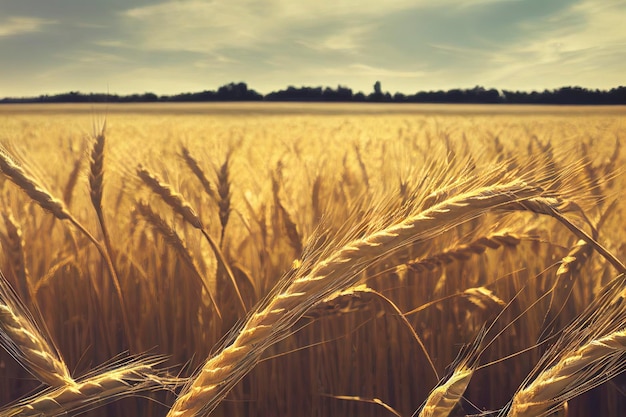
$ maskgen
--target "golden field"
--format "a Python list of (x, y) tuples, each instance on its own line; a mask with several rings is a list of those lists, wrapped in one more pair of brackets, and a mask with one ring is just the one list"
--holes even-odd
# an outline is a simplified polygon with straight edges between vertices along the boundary
[(626, 311), (623, 306), (625, 245), (624, 152), (620, 142), (626, 130), (626, 108), (590, 107), (261, 104), (43, 105), (0, 105), (0, 211), (0, 272), (0, 416), (31, 415), (249, 416), (380, 416), (511, 415), (621, 416), (626, 410), (626, 382), (618, 375), (626, 366)]

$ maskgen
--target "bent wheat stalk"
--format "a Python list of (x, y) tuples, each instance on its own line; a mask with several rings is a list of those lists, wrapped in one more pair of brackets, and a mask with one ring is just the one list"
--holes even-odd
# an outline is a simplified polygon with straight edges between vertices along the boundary
[(548, 415), (555, 410), (564, 402), (606, 381), (626, 368), (624, 361), (626, 357), (626, 328), (600, 338), (592, 340), (564, 356), (552, 367), (546, 370), (527, 387), (519, 391), (514, 398), (507, 416), (514, 417), (532, 417)]
[(467, 388), (472, 377), (475, 369), (464, 364), (456, 368), (451, 376), (447, 380), (432, 391), (429, 395), (425, 404), (419, 413), (417, 417), (447, 417), (458, 403)]
[(233, 274), (220, 248), (211, 236), (207, 232), (202, 221), (195, 211), (182, 195), (177, 192), (168, 184), (162, 181), (159, 177), (140, 165), (137, 169), (137, 173), (140, 178), (152, 191), (158, 195), (177, 213), (187, 222), (202, 233), (206, 239), (215, 255), (218, 263), (227, 275), (236, 293), (243, 314), (247, 313), (247, 307), (244, 302)]
[[(364, 305), (376, 301), (380, 302), (384, 310), (390, 310), (392, 315), (408, 332), (418, 344), (435, 376), (438, 379), (436, 368), (423, 342), (397, 305), (387, 297), (375, 290), (369, 287), (365, 283), (351, 288), (335, 292), (316, 305), (308, 314), (312, 313), (320, 315), (332, 311), (350, 310), (350, 303), (355, 300), (356, 305), (353, 311), (356, 311)], [(341, 308), (342, 304), (348, 304), (347, 308)]]
[(624, 287), (626, 280), (625, 275), (621, 275), (608, 284), (580, 316), (565, 329), (557, 342), (546, 352), (533, 372), (517, 392), (508, 406), (504, 408), (500, 414), (510, 417), (523, 417), (546, 416), (556, 410), (565, 402), (605, 382), (626, 369), (626, 330), (623, 325), (626, 320), (626, 312), (623, 307), (626, 294)]
[(0, 345), (34, 376), (42, 382), (54, 387), (74, 384), (74, 382), (65, 363), (54, 345), (39, 328), (25, 307), (20, 301), (4, 276), (0, 272)]
[(485, 326), (478, 334), (472, 344), (464, 347), (459, 353), (452, 366), (454, 370), (447, 379), (443, 380), (429, 395), (424, 404), (419, 412), (418, 417), (447, 417), (457, 405), (463, 396), (478, 365), (479, 360), (484, 339), (487, 333), (487, 329)]
[(31, 299), (31, 293), (30, 278), (28, 270), (26, 266), (25, 257), (25, 251), (22, 233), (20, 226), (18, 225), (9, 209), (7, 213), (3, 213), (3, 215), (6, 231), (6, 237), (2, 234), (0, 238), (9, 258), (11, 267), (18, 281), (18, 292), (22, 300), (26, 303)]
[(556, 328), (558, 315), (564, 308), (573, 290), (574, 284), (580, 274), (580, 270), (591, 255), (593, 249), (591, 245), (583, 240), (579, 240), (563, 259), (556, 273), (556, 278), (552, 288), (549, 306), (544, 318), (542, 329), (538, 341), (541, 342), (550, 336)]
[(559, 207), (562, 206), (572, 205), (573, 203), (569, 202), (565, 202), (553, 197), (538, 197), (529, 199), (525, 201), (517, 202), (509, 205), (506, 209), (519, 210), (526, 210), (550, 216), (556, 219), (573, 233), (577, 237), (590, 245), (602, 256), (621, 274), (626, 273), (626, 266), (593, 237), (583, 230), (575, 225), (563, 215)]
[(177, 385), (179, 381), (169, 378), (161, 378), (153, 367), (164, 360), (160, 357), (141, 357), (128, 359), (124, 362), (112, 365), (108, 368), (79, 380), (71, 384), (45, 390), (0, 411), (0, 417), (48, 417), (66, 415), (72, 411), (92, 409), (117, 399), (135, 394), (139, 391), (156, 388), (165, 388), (171, 385)]
[[(0, 148), (0, 169), (11, 181), (25, 192), (28, 196), (45, 210), (51, 212), (54, 216), (60, 220), (67, 220), (72, 224), (92, 242), (98, 251), (104, 261), (115, 288), (122, 313), (126, 338), (129, 342), (135, 339), (131, 337), (130, 324), (118, 276), (108, 252), (104, 246), (70, 213), (62, 202), (55, 198), (20, 166), (16, 164), (13, 160), (4, 150)], [(99, 290), (95, 288), (96, 292)]]
[(359, 273), (404, 245), (417, 241), (425, 241), (448, 229), (505, 204), (540, 196), (542, 192), (541, 188), (530, 185), (519, 179), (507, 183), (478, 188), (450, 198), (406, 219), (346, 243), (334, 251), (326, 251), (326, 259), (304, 255), (302, 267), (292, 271), (279, 284), (274, 296), (259, 306), (238, 331), (233, 334), (234, 340), (216, 355), (208, 359), (193, 381), (181, 393), (167, 416), (174, 417), (204, 415), (213, 410), (221, 400), (238, 381), (253, 368), (266, 348), (289, 335), (291, 327), (313, 306), (333, 293), (354, 284), (358, 279)]
[(501, 233), (493, 233), (479, 238), (467, 244), (463, 244), (447, 249), (444, 251), (428, 257), (407, 262), (408, 267), (416, 272), (421, 272), (426, 270), (431, 271), (438, 267), (441, 267), (456, 261), (465, 261), (469, 259), (473, 256), (482, 254), (488, 249), (498, 249), (503, 246), (508, 247), (515, 247), (521, 242), (521, 238), (514, 234), (507, 232)]
[(157, 231), (171, 247), (175, 249), (178, 254), (183, 261), (191, 270), (195, 278), (200, 284), (209, 297), (219, 318), (222, 319), (222, 314), (216, 301), (211, 291), (208, 287), (191, 253), (185, 244), (183, 240), (173, 228), (168, 225), (166, 221), (159, 216), (149, 205), (143, 201), (137, 201), (136, 206), (138, 211), (143, 216), (153, 229)]
[(181, 155), (184, 160), (186, 164), (198, 179), (202, 185), (204, 190), (210, 198), (216, 199), (216, 195), (210, 182), (206, 176), (199, 163), (191, 154), (187, 147), (183, 146)]

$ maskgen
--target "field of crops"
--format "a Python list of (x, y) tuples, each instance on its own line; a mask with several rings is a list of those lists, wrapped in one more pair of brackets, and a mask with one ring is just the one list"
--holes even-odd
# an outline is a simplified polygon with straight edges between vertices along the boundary
[(623, 137), (626, 130), (626, 110), (622, 107), (565, 107), (261, 104), (134, 105), (0, 105), (0, 365), (0, 416), (88, 415), (93, 416), (442, 416), (477, 415), (526, 416), (622, 416), (626, 411), (626, 338), (625, 300), (626, 216)]

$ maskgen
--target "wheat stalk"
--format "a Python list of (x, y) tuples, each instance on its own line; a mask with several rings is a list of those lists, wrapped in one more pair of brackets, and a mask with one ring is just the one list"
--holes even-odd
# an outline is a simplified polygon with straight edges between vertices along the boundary
[(200, 218), (193, 209), (189, 203), (185, 200), (183, 196), (175, 191), (170, 185), (165, 183), (160, 177), (152, 173), (140, 164), (137, 169), (137, 174), (142, 181), (152, 190), (157, 194), (187, 222), (197, 229), (203, 229), (203, 224)]
[(4, 150), (0, 149), (0, 170), (15, 184), (25, 192), (28, 196), (45, 210), (49, 211), (57, 218), (61, 220), (67, 220), (72, 224), (92, 242), (105, 262), (107, 268), (115, 287), (123, 318), (123, 322), (127, 340), (131, 341), (130, 323), (128, 318), (118, 277), (109, 254), (106, 249), (76, 218), (71, 215), (62, 202), (54, 197), (32, 177), (27, 174), (22, 167), (16, 164), (8, 154)]
[(498, 233), (493, 233), (479, 238), (467, 244), (458, 245), (431, 256), (421, 259), (414, 260), (407, 263), (407, 265), (412, 271), (421, 272), (426, 270), (431, 271), (438, 267), (449, 264), (455, 261), (468, 261), (472, 256), (482, 254), (488, 249), (497, 249), (503, 246), (510, 247), (516, 247), (521, 241), (521, 237), (508, 232), (502, 232)]
[(398, 248), (410, 242), (432, 238), (445, 230), (507, 203), (539, 196), (542, 190), (518, 180), (504, 184), (484, 187), (458, 195), (406, 219), (374, 232), (362, 238), (350, 241), (321, 260), (310, 260), (305, 256), (302, 260), (312, 263), (296, 270), (286, 277), (279, 286), (279, 291), (254, 313), (250, 315), (244, 325), (235, 335), (233, 342), (216, 355), (208, 359), (191, 384), (184, 389), (172, 407), (168, 415), (172, 417), (189, 417), (212, 411), (230, 389), (253, 367), (267, 347), (288, 335), (292, 326), (314, 305), (334, 292), (353, 284), (357, 279), (359, 273)]
[(456, 368), (451, 376), (447, 380), (432, 391), (429, 395), (425, 404), (419, 412), (418, 417), (447, 417), (462, 397), (474, 373), (474, 369), (465, 365), (461, 365)]
[(6, 239), (5, 249), (8, 253), (10, 261), (10, 265), (18, 281), (18, 291), (22, 299), (27, 303), (31, 298), (30, 277), (26, 266), (24, 244), (22, 235), (22, 231), (10, 212), (8, 213), (3, 213), (6, 231), (6, 238), (2, 236), (4, 242)]
[(514, 417), (529, 417), (546, 416), (564, 402), (579, 394), (606, 381), (626, 368), (624, 361), (626, 357), (626, 328), (600, 338), (592, 340), (564, 356), (552, 367), (543, 372), (527, 387), (516, 392), (507, 416)]
[(218, 263), (225, 272), (234, 288), (243, 313), (247, 312), (247, 308), (240, 292), (233, 274), (220, 248), (204, 227), (203, 222), (183, 196), (175, 191), (171, 186), (160, 179), (157, 175), (153, 174), (144, 167), (139, 166), (137, 170), (137, 174), (150, 189), (159, 196), (177, 213), (183, 217), (183, 219), (201, 232), (211, 247), (217, 259)]
[(539, 339), (541, 341), (548, 337), (554, 329), (556, 319), (558, 315), (564, 307), (572, 292), (575, 282), (579, 275), (580, 270), (592, 253), (592, 245), (580, 239), (563, 259), (556, 273), (556, 278), (552, 288), (552, 293), (549, 306), (545, 316)]
[(65, 187), (63, 191), (63, 201), (66, 206), (70, 206), (74, 190), (77, 184), (79, 179), (82, 166), (82, 158), (78, 158), (74, 163), (74, 165), (68, 179)]
[(512, 210), (526, 210), (550, 216), (556, 219), (572, 232), (576, 236), (590, 245), (602, 256), (621, 274), (626, 273), (626, 266), (592, 236), (579, 227), (574, 224), (563, 215), (561, 207), (567, 208), (573, 207), (579, 210), (574, 202), (568, 201), (563, 201), (557, 198), (553, 197), (538, 196), (538, 197), (527, 199), (523, 201), (511, 203), (501, 209)]
[(101, 371), (93, 373), (73, 383), (45, 390), (0, 411), (0, 417), (10, 417), (14, 416), (29, 417), (49, 417), (65, 415), (69, 412), (95, 408), (114, 400), (133, 395), (140, 391), (157, 388), (166, 388), (180, 384), (183, 381), (175, 378), (161, 378), (153, 367), (164, 360), (160, 357), (139, 357), (128, 359), (123, 362), (111, 365)]
[(355, 287), (351, 287), (344, 290), (337, 291), (314, 306), (307, 314), (313, 317), (328, 313), (330, 311), (352, 312), (362, 310), (363, 306), (377, 300), (382, 305), (385, 310), (390, 310), (391, 314), (412, 336), (419, 345), (424, 355), (436, 378), (439, 378), (434, 364), (423, 342), (398, 306), (388, 298), (379, 292), (369, 287), (365, 283)]
[(5, 150), (0, 148), (0, 169), (10, 180), (24, 191), (28, 196), (45, 210), (50, 212), (59, 219), (71, 219), (71, 216), (61, 201), (55, 198), (42, 186), (33, 178), (26, 173), (23, 168), (16, 164), (11, 157), (7, 154)]
[(200, 283), (208, 295), (220, 320), (222, 316), (219, 306), (201, 274), (198, 267), (195, 262), (191, 253), (178, 233), (146, 203), (141, 200), (135, 204), (139, 212), (146, 220), (158, 233), (162, 235), (164, 239), (170, 246), (174, 248), (183, 261), (191, 270), (194, 276)]
[(196, 159), (192, 156), (187, 147), (183, 146), (182, 149), (182, 156), (185, 162), (190, 169), (198, 179), (202, 185), (204, 190), (208, 195), (214, 199), (216, 199), (215, 191), (213, 189), (210, 182)]
[(624, 327), (626, 312), (623, 307), (626, 294), (625, 288), (626, 276), (622, 274), (605, 286), (583, 313), (563, 330), (560, 337), (543, 356), (533, 372), (526, 379), (509, 404), (500, 414), (512, 417), (545, 416), (557, 409), (565, 402), (607, 381), (614, 376), (626, 369), (626, 331)]
[(216, 171), (218, 182), (217, 191), (219, 198), (218, 202), (220, 223), (222, 228), (220, 238), (220, 248), (223, 244), (226, 228), (230, 216), (231, 208), (230, 176), (230, 163), (231, 151), (229, 151), (221, 167)]
[(51, 386), (61, 386), (73, 384), (73, 380), (67, 367), (53, 343), (48, 340), (36, 324), (34, 320), (8, 283), (5, 277), (0, 272), (0, 344), (25, 368), (41, 381)]
[(442, 380), (438, 386), (430, 393), (419, 412), (418, 417), (447, 417), (458, 404), (467, 388), (476, 369), (480, 358), (482, 344), (487, 333), (487, 328), (483, 328), (476, 337), (473, 343), (462, 348), (452, 366), (454, 370), (447, 379)]

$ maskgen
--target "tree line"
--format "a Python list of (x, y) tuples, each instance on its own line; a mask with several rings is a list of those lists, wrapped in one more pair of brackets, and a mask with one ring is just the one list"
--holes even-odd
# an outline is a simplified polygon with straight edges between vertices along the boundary
[(588, 89), (580, 87), (563, 87), (557, 89), (531, 92), (489, 89), (479, 86), (469, 89), (456, 89), (432, 91), (422, 91), (411, 94), (383, 92), (381, 83), (377, 80), (371, 93), (355, 92), (350, 88), (340, 85), (336, 88), (324, 87), (290, 87), (263, 95), (250, 88), (243, 82), (226, 84), (215, 90), (161, 96), (151, 93), (124, 95), (97, 93), (83, 93), (76, 91), (53, 95), (41, 95), (37, 97), (7, 98), (1, 99), (0, 103), (51, 103), (140, 102), (192, 102), (237, 101), (327, 102), (381, 102), (404, 103), (474, 103), (495, 104), (499, 103), (518, 104), (573, 104), (596, 105), (626, 105), (626, 87), (622, 86), (608, 90)]

